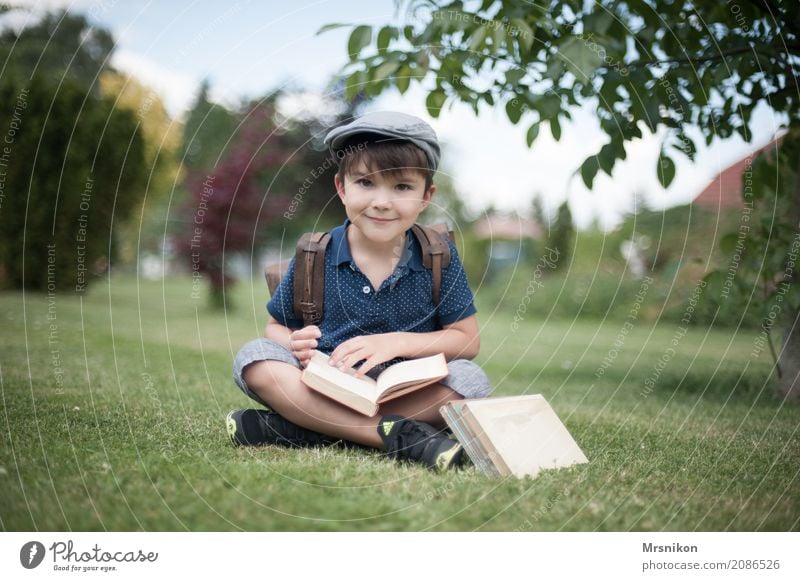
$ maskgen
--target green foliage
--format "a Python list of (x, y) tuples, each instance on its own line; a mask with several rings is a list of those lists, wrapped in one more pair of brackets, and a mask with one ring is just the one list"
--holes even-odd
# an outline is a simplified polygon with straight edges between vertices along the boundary
[(114, 46), (113, 36), (106, 29), (90, 25), (84, 15), (64, 10), (45, 14), (41, 20), (25, 27), (20, 33), (9, 27), (0, 32), (0, 62), (4, 63), (2, 74), (3, 79), (22, 86), (35, 75), (55, 84), (67, 79), (85, 88), (91, 88), (92, 96), (99, 97), (98, 80), (101, 71), (106, 67)]
[(210, 86), (208, 80), (203, 80), (195, 102), (188, 114), (183, 129), (183, 135), (180, 156), (183, 164), (189, 170), (207, 171), (216, 164), (230, 145), (230, 141), (237, 124), (235, 113), (218, 104), (211, 102), (208, 97)]
[[(182, 231), (176, 233), (178, 251), (188, 269), (207, 279), (210, 285), (210, 305), (215, 308), (230, 308), (232, 304), (229, 299), (235, 278), (229, 267), (230, 258), (236, 255), (249, 257), (251, 261), (259, 255), (259, 249), (268, 244), (280, 245), (285, 255), (292, 253), (297, 239), (305, 231), (322, 231), (338, 225), (344, 218), (344, 212), (336, 197), (333, 180), (338, 166), (326, 148), (316, 147), (314, 121), (302, 122), (280, 118), (276, 111), (278, 100), (284, 95), (277, 91), (243, 104), (236, 111), (208, 101), (208, 84), (203, 84), (184, 131), (183, 149), (187, 168), (184, 185), (189, 194), (183, 209)], [(260, 272), (264, 265), (254, 265), (254, 269)]]
[(470, 229), (464, 229), (457, 233), (456, 240), (458, 252), (466, 273), (471, 288), (475, 289), (479, 288), (487, 282), (488, 272), (488, 264), (491, 240), (487, 239), (478, 239)]
[[(425, 84), (428, 110), (435, 117), (448, 99), (465, 102), (477, 113), (481, 104), (504, 106), (511, 123), (526, 122), (533, 128), (545, 121), (558, 141), (562, 122), (570, 119), (571, 109), (592, 98), (603, 130), (611, 140), (602, 151), (599, 169), (610, 174), (617, 160), (625, 159), (624, 143), (641, 136), (643, 130), (667, 129), (657, 173), (665, 188), (673, 181), (675, 165), (666, 152), (677, 152), (693, 159), (696, 147), (684, 130), (689, 124), (703, 127), (707, 144), (715, 137), (725, 138), (737, 133), (749, 141), (752, 110), (761, 103), (786, 113), (793, 124), (798, 118), (800, 101), (791, 80), (800, 74), (798, 48), (800, 6), (793, 2), (771, 3), (767, 11), (757, 2), (736, 4), (737, 11), (725, 3), (703, 5), (702, 12), (690, 0), (607, 0), (581, 3), (570, 0), (552, 0), (543, 7), (530, 10), (530, 3), (521, 0), (464, 5), (462, 1), (409, 0), (407, 15), (429, 12), (430, 18), (410, 18), (406, 25), (381, 27), (374, 48), (370, 26), (358, 25), (350, 35), (348, 75), (372, 96), (395, 86), (403, 93), (411, 80)], [(588, 185), (597, 169), (586, 168), (582, 173)], [(531, 144), (537, 129), (527, 139)]]
[(547, 243), (548, 246), (557, 252), (558, 258), (556, 265), (556, 270), (565, 268), (569, 263), (574, 246), (575, 238), (575, 229), (568, 203), (566, 201), (561, 204), (558, 210), (550, 231)]
[(25, 86), (17, 85), (12, 78), (0, 80), (0, 101), (9, 105), (0, 110), (0, 126), (5, 132), (3, 176), (4, 195), (0, 212), (0, 229), (3, 233), (0, 249), (0, 268), (3, 286), (44, 290), (63, 289), (83, 290), (114, 256), (117, 245), (117, 227), (144, 196), (147, 171), (144, 161), (143, 140), (132, 112), (114, 109), (113, 100), (96, 98), (84, 86), (67, 79), (59, 86), (38, 75)]
[(120, 227), (142, 200), (149, 168), (145, 162), (143, 137), (133, 112), (114, 109), (114, 98), (101, 96), (99, 80), (115, 44), (108, 30), (91, 26), (83, 15), (62, 11), (48, 14), (19, 32), (8, 28), (0, 33), (0, 57), (5, 63), (0, 85), (0, 129), (2, 136), (0, 179), (0, 231), (0, 282), (1, 286), (44, 290), (69, 289), (83, 291), (117, 254)]
[(725, 259), (722, 266), (708, 275), (706, 281), (719, 292), (712, 294), (712, 300), (719, 305), (728, 302), (744, 303), (751, 313), (757, 313), (762, 328), (771, 342), (773, 329), (785, 322), (792, 328), (793, 320), (800, 309), (800, 289), (797, 273), (800, 262), (800, 173), (797, 168), (800, 157), (800, 133), (795, 129), (785, 135), (778, 146), (761, 152), (743, 172), (743, 205), (738, 214), (738, 223), (732, 231), (721, 237), (718, 246)]

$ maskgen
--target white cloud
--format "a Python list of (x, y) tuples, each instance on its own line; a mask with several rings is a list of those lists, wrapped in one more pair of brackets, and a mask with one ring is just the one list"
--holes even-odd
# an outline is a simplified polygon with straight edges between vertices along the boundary
[[(142, 55), (123, 49), (117, 48), (112, 56), (111, 63), (114, 67), (135, 77), (143, 83), (157, 91), (163, 98), (168, 111), (173, 118), (181, 117), (191, 106), (198, 92), (201, 80), (178, 70), (166, 67)], [(240, 100), (240, 96), (229, 90), (212, 85), (209, 99), (229, 107), (236, 107)]]

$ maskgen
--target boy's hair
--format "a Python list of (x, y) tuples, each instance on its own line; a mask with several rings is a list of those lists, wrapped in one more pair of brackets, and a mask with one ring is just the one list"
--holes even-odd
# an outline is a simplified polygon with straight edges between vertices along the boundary
[(348, 175), (352, 175), (360, 166), (364, 166), (371, 172), (383, 172), (392, 177), (400, 175), (406, 171), (418, 172), (425, 177), (425, 192), (432, 186), (435, 171), (430, 168), (426, 155), (420, 148), (408, 141), (397, 139), (390, 139), (377, 135), (358, 135), (350, 139), (342, 150), (337, 174), (342, 181)]

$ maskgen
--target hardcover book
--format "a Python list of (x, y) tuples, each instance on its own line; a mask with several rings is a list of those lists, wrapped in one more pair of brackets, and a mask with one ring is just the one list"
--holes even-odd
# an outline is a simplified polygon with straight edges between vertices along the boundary
[(539, 395), (520, 396), (451, 401), (440, 408), (441, 414), (475, 465), (487, 475), (496, 476), (536, 477), (541, 470), (566, 467), (588, 462), (587, 458), (543, 396)]

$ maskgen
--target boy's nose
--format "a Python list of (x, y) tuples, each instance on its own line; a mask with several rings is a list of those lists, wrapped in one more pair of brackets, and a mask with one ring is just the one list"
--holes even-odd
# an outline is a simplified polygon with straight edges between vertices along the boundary
[(389, 193), (385, 191), (382, 188), (377, 190), (372, 200), (372, 205), (375, 207), (387, 207), (390, 205), (391, 201)]

